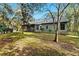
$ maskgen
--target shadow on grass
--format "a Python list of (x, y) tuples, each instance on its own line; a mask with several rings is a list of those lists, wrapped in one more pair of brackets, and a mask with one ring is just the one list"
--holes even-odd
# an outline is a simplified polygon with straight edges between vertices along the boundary
[(28, 46), (30, 47), (24, 47), (22, 50), (16, 49), (12, 51), (8, 52), (5, 52), (1, 55), (6, 56), (64, 56), (65, 54), (64, 53), (60, 53), (57, 51), (53, 49), (46, 49), (45, 47), (45, 50), (43, 46), (43, 48), (38, 47), (40, 48), (35, 48)]
[[(50, 49), (43, 47), (36, 48), (39, 46), (37, 44), (36, 47), (30, 46), (32, 47), (28, 46), (30, 47), (23, 47), (22, 51), (21, 49), (20, 51), (18, 48), (13, 50), (13, 49), (8, 52), (8, 51), (3, 53), (2, 55), (4, 55), (9, 56), (7, 55), (12, 56), (16, 55), (19, 56), (31, 56), (29, 55), (36, 56), (61, 56), (66, 55), (64, 53), (60, 53), (60, 52), (54, 49), (52, 49), (48, 48)], [(45, 41), (50, 41), (50, 42), (54, 40), (54, 35), (53, 34), (41, 33), (34, 33), (28, 34), (30, 33), (26, 34), (28, 33), (25, 34), (19, 33), (12, 33), (8, 34), (2, 35), (4, 36), (0, 38), (8, 38), (6, 37), (11, 38), (14, 40), (11, 42), (14, 42), (20, 39), (22, 39), (26, 37), (28, 37), (31, 38), (29, 37), (39, 39), (42, 41), (43, 39), (45, 43)], [(59, 36), (59, 40), (62, 42), (68, 43), (69, 44), (69, 43), (76, 44), (76, 46), (79, 46), (78, 41), (79, 43), (79, 40), (76, 40), (76, 38), (71, 38), (66, 36), (60, 35)], [(65, 48), (67, 47), (62, 47)], [(70, 49), (69, 47), (68, 49)], [(72, 41), (74, 42), (71, 42)], [(33, 45), (33, 44), (32, 43), (32, 45)], [(68, 46), (69, 46), (70, 45), (68, 45)], [(13, 48), (14, 48), (14, 47), (13, 46)]]
[(17, 32), (19, 33), (14, 32), (16, 33), (9, 33), (0, 35), (0, 49), (6, 45), (10, 43), (13, 43), (18, 40), (26, 37), (26, 36), (21, 33)]

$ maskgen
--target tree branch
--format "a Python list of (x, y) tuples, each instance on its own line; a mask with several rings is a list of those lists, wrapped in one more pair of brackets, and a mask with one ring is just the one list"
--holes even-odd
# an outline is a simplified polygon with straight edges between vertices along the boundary
[(63, 9), (60, 13), (60, 16), (64, 11), (67, 7), (68, 7), (70, 3), (68, 3)]
[(52, 17), (54, 23), (54, 16), (50, 10), (48, 10)]

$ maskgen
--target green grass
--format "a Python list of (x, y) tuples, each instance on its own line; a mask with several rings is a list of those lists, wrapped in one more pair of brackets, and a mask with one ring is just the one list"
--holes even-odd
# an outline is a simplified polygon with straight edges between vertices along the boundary
[[(32, 37), (38, 38), (46, 41), (53, 41), (54, 40), (54, 36), (56, 35), (49, 33), (34, 33), (36, 34), (32, 34), (30, 35), (26, 34), (27, 36)], [(69, 37), (65, 35), (59, 35), (59, 41), (67, 43), (71, 43), (76, 45), (75, 46), (79, 47), (79, 43), (77, 42), (79, 42), (79, 38)]]
[[(8, 43), (4, 42), (3, 43), (3, 44), (0, 49), (0, 55), (11, 55), (9, 56), (14, 55), (30, 55), (37, 56), (35, 55), (42, 56), (51, 56), (49, 55), (53, 56), (51, 55), (56, 56), (71, 55), (77, 54), (79, 52), (75, 50), (73, 52), (73, 47), (70, 45), (74, 45), (72, 46), (79, 48), (79, 38), (75, 38), (62, 35), (59, 35), (59, 41), (60, 42), (56, 43), (52, 40), (54, 40), (54, 34), (48, 33), (40, 33), (26, 32), (22, 33), (18, 32), (17, 33), (13, 33), (3, 34), (0, 35), (0, 40), (7, 39), (5, 38), (10, 38), (14, 40), (11, 42), (6, 42)], [(67, 48), (68, 49), (63, 48), (62, 45), (66, 46)], [(69, 48), (70, 47), (72, 48)]]
[(12, 33), (4, 34), (0, 34), (0, 39), (12, 38), (12, 39), (16, 40), (21, 39), (25, 37), (22, 33), (16, 32), (18, 33)]

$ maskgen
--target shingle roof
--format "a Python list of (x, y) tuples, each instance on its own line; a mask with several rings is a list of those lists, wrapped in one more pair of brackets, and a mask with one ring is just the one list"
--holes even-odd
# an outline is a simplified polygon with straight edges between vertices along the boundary
[[(30, 22), (32, 24), (45, 24), (43, 23), (47, 24), (46, 23), (57, 23), (57, 19), (54, 20), (54, 22), (53, 21), (53, 19), (43, 19), (45, 20), (41, 20)], [(61, 22), (68, 22), (68, 18), (67, 20), (64, 16), (60, 21)]]

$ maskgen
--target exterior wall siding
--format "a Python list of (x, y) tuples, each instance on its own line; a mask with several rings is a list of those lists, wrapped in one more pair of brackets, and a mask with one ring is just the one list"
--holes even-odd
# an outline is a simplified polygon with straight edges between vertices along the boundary
[[(46, 32), (53, 32), (54, 33), (56, 28), (56, 24), (44, 24), (40, 25), (39, 23), (39, 25), (35, 25), (35, 31), (38, 32), (43, 32), (41, 31)], [(67, 32), (67, 24), (65, 22), (65, 30), (61, 30), (60, 25), (59, 26), (59, 33), (63, 33)], [(43, 28), (43, 30), (40, 29)], [(55, 29), (54, 26), (54, 25), (55, 25)], [(38, 26), (38, 30), (37, 28)], [(46, 27), (47, 27), (47, 28), (46, 29)]]
[[(54, 25), (52, 24), (46, 24), (41, 26), (43, 27), (45, 32), (53, 32), (54, 30)], [(47, 27), (49, 28), (46, 28)]]

